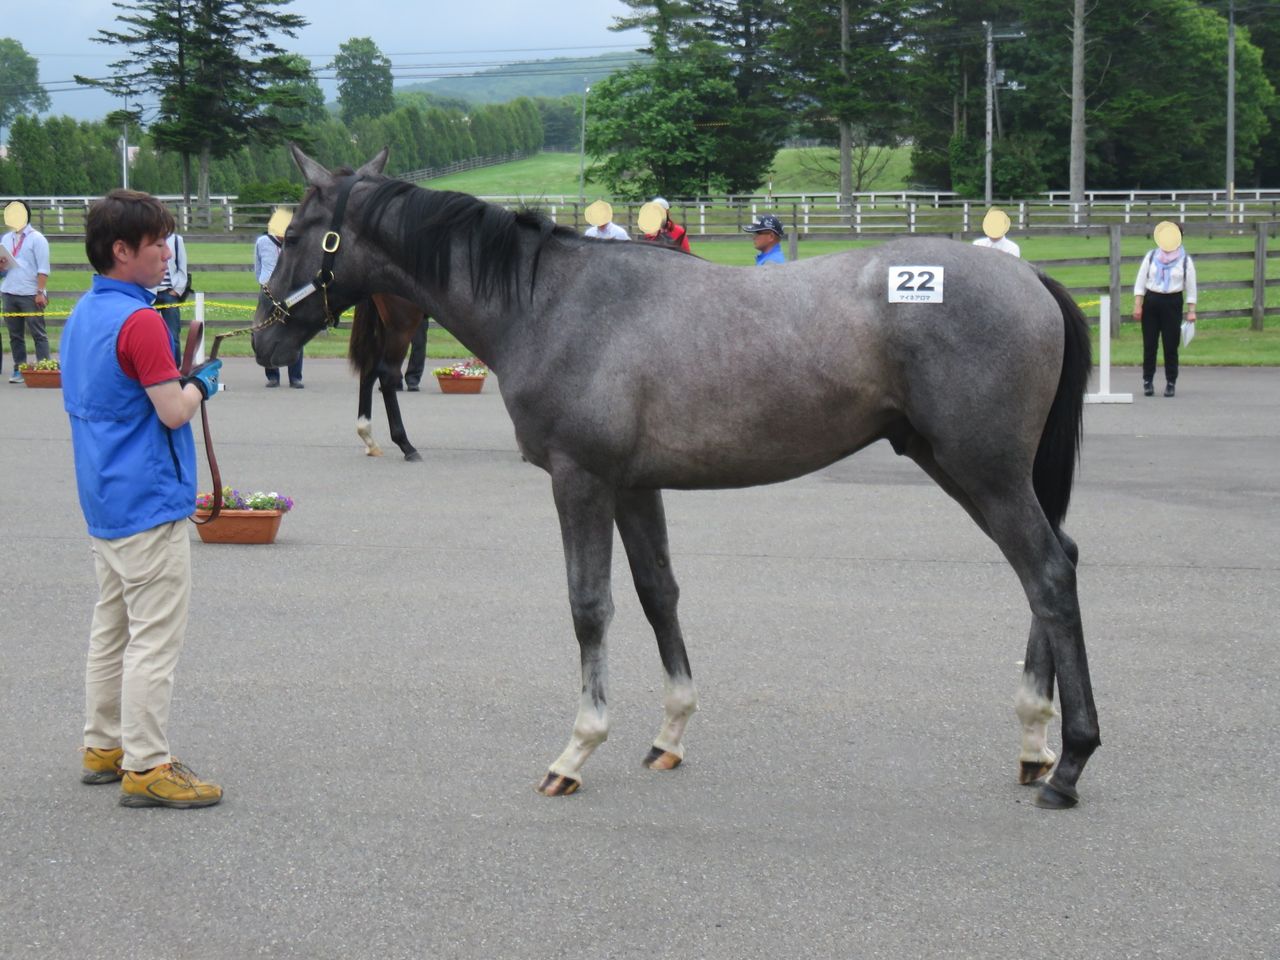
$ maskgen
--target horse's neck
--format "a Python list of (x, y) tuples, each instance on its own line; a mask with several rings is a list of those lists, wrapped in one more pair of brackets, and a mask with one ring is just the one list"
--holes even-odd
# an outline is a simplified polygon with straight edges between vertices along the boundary
[[(503, 355), (520, 333), (520, 320), (529, 310), (529, 284), (532, 265), (532, 252), (522, 240), (522, 258), (518, 282), (513, 281), (510, 301), (506, 302), (500, 295), (475, 295), (472, 290), (472, 273), (466, 242), (458, 241), (454, 247), (448, 287), (443, 289), (422, 285), (420, 301), (428, 301), (436, 305), (435, 320), (469, 350), (496, 371), (500, 369)], [(546, 264), (544, 252), (544, 263), (539, 269), (540, 276)]]

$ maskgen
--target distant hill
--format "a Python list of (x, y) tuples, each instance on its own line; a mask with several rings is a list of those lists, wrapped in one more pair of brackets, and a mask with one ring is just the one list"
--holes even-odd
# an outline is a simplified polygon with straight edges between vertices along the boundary
[(395, 87), (396, 92), (423, 92), (435, 97), (462, 99), (474, 104), (507, 102), (522, 96), (555, 98), (582, 92), (584, 77), (588, 83), (600, 80), (633, 64), (648, 62), (649, 57), (636, 51), (616, 51), (591, 57), (525, 61), (502, 65), (473, 75), (453, 77)]

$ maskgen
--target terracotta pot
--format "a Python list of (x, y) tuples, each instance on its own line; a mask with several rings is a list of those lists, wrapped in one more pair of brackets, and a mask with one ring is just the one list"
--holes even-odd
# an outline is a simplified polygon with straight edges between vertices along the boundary
[(25, 384), (30, 388), (38, 388), (61, 389), (61, 370), (28, 370), (22, 372)]
[(447, 394), (473, 394), (481, 392), (487, 377), (483, 376), (467, 376), (461, 377), (437, 376), (441, 391)]
[[(196, 524), (196, 528), (202, 540), (207, 543), (268, 544), (274, 542), (284, 513), (279, 510), (233, 510), (223, 509), (212, 522)], [(197, 517), (202, 519), (211, 515), (209, 510), (197, 510)]]

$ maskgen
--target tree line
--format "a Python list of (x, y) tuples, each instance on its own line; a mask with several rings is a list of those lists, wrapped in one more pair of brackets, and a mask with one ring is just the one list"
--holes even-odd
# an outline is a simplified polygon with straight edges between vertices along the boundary
[[(777, 150), (792, 137), (839, 145), (839, 164), (818, 172), (846, 193), (873, 187), (893, 148), (910, 146), (912, 179), (920, 186), (982, 196), (985, 181), (988, 48), (994, 53), (992, 182), (996, 196), (1023, 196), (1050, 189), (1133, 188), (1280, 185), (1280, 0), (777, 0), (622, 0), (630, 10), (613, 27), (646, 32), (645, 59), (591, 86), (585, 137), (594, 179), (621, 198), (751, 192), (766, 180)], [(580, 97), (480, 105), (393, 90), (391, 62), (368, 37), (347, 40), (329, 65), (339, 85), (336, 112), (327, 107), (310, 62), (271, 39), (294, 36), (307, 21), (284, 10), (290, 0), (120, 0), (119, 29), (101, 31), (95, 39), (127, 52), (105, 78), (77, 78), (131, 101), (157, 100), (153, 116), (126, 107), (95, 124), (29, 115), (47, 107), (30, 58), (16, 41), (0, 39), (0, 125), (11, 122), (8, 157), (0, 163), (0, 189), (7, 193), (94, 193), (119, 182), (111, 156), (121, 132), (139, 146), (130, 179), (140, 189), (200, 196), (274, 183), (300, 183), (282, 143), (299, 141), (330, 164), (358, 165), (384, 144), (391, 144), (391, 172), (441, 166), (462, 159), (578, 144)], [(1234, 22), (1234, 170), (1225, 174), (1227, 49)]]
[(798, 135), (841, 146), (841, 169), (829, 172), (844, 192), (872, 187), (891, 146), (909, 145), (916, 184), (981, 197), (985, 178), (988, 23), (998, 78), (993, 85), (993, 185), (996, 196), (1022, 196), (1070, 186), (1072, 132), (1079, 152), (1077, 181), (1098, 188), (1224, 187), (1229, 16), (1235, 29), (1235, 184), (1280, 186), (1280, 3), (1275, 0), (744, 0), (623, 0), (632, 13), (616, 19), (614, 29), (644, 29), (652, 62), (634, 66), (592, 87), (588, 105), (587, 147), (593, 159), (592, 175), (619, 196), (748, 192), (764, 181), (776, 151), (787, 137)]

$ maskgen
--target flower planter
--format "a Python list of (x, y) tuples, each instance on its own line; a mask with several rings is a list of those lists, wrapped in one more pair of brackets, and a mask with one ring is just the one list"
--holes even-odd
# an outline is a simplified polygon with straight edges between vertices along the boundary
[(465, 376), (461, 377), (443, 376), (437, 376), (437, 380), (440, 386), (441, 392), (448, 394), (475, 394), (481, 392), (487, 378), (483, 376)]
[(61, 370), (27, 370), (22, 372), (23, 379), (27, 387), (34, 388), (61, 389)]
[[(283, 510), (247, 510), (223, 509), (214, 521), (197, 524), (196, 528), (202, 540), (207, 543), (269, 544), (274, 542), (283, 516)], [(197, 517), (202, 519), (210, 516), (211, 510), (197, 510)]]

